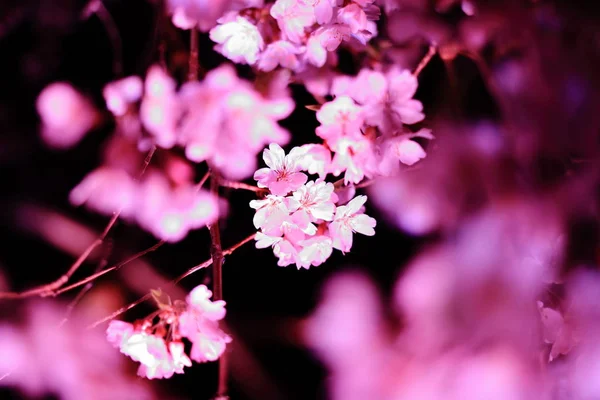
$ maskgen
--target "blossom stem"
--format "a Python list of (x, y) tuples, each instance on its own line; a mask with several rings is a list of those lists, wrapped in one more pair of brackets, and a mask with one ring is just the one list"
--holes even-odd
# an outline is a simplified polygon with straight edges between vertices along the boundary
[(427, 65), (436, 53), (436, 48), (432, 43), (429, 47), (427, 52), (424, 57), (419, 63), (415, 69), (413, 73), (414, 77), (418, 76)]
[[(119, 210), (115, 212), (99, 237), (95, 241), (91, 243), (71, 266), (66, 273), (54, 281), (22, 292), (0, 292), (0, 299), (17, 299), (38, 296), (45, 296), (50, 295), (67, 283), (72, 276), (83, 264), (94, 250), (98, 247), (103, 244), (109, 233), (116, 223), (121, 212), (120, 208)], [(156, 150), (154, 145), (147, 155), (138, 179), (144, 174)]]
[(254, 186), (239, 182), (228, 181), (226, 180), (222, 180), (218, 183), (223, 187), (226, 187), (234, 189), (238, 189), (252, 191), (258, 193), (265, 192), (268, 190), (267, 189)]

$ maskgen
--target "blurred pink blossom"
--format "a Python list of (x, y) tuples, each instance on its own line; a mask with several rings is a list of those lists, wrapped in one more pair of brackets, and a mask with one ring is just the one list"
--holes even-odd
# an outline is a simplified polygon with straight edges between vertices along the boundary
[(42, 122), (41, 131), (42, 138), (48, 146), (59, 149), (69, 148), (77, 144), (96, 124), (99, 120), (98, 113), (90, 101), (71, 85), (65, 82), (57, 82), (46, 86), (38, 96), (36, 103), (36, 108)]
[(253, 66), (258, 60), (260, 51), (264, 49), (264, 41), (257, 27), (245, 18), (233, 12), (226, 15), (218, 20), (218, 25), (210, 30), (210, 39), (217, 43), (215, 49), (234, 62), (239, 63), (245, 63)]

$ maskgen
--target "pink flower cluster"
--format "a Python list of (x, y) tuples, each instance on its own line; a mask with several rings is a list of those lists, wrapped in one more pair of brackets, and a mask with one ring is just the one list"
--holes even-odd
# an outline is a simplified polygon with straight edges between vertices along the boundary
[(219, 202), (216, 196), (204, 190), (198, 190), (190, 184), (183, 184), (173, 187), (167, 178), (163, 174), (153, 170), (149, 171), (142, 182), (138, 182), (122, 169), (107, 167), (100, 167), (89, 174), (71, 191), (70, 200), (73, 205), (81, 205), (86, 203), (88, 207), (98, 212), (109, 215), (120, 210), (120, 215), (124, 218), (136, 221), (139, 225), (159, 238), (171, 242), (175, 242), (184, 238), (190, 230), (197, 229), (216, 221), (219, 215)]
[(288, 76), (284, 74), (275, 77), (265, 96), (256, 91), (250, 82), (240, 79), (231, 65), (223, 65), (208, 73), (202, 82), (185, 82), (178, 91), (176, 82), (158, 66), (151, 67), (143, 84), (143, 94), (136, 89), (140, 86), (133, 77), (110, 84), (104, 92), (108, 108), (118, 117), (122, 116), (127, 107), (141, 98), (139, 114), (143, 126), (152, 138), (141, 139), (141, 147), (148, 148), (153, 143), (162, 148), (169, 149), (175, 146), (184, 146), (186, 156), (190, 161), (197, 162), (207, 161), (229, 179), (243, 179), (249, 177), (256, 168), (256, 156), (263, 147), (270, 143), (286, 144), (289, 140), (289, 133), (278, 125), (277, 121), (287, 117), (296, 107), (287, 90)]
[[(231, 338), (219, 328), (219, 321), (223, 319), (226, 313), (224, 300), (211, 301), (212, 292), (204, 285), (200, 285), (191, 291), (186, 300), (186, 304), (180, 304), (176, 302), (175, 306), (161, 305), (162, 311), (159, 315), (159, 322), (155, 324), (147, 320), (140, 324), (132, 324), (122, 321), (112, 320), (106, 332), (108, 341), (115, 347), (119, 348), (122, 353), (140, 363), (137, 375), (151, 379), (169, 378), (175, 374), (182, 374), (184, 368), (192, 365), (191, 360), (198, 362), (216, 361), (226, 349), (226, 344), (231, 342)], [(193, 343), (189, 357), (185, 352), (184, 338)]]
[(414, 133), (408, 132), (403, 128), (405, 124), (414, 124), (424, 119), (421, 102), (412, 98), (416, 91), (418, 84), (416, 77), (408, 71), (393, 67), (385, 73), (364, 68), (356, 77), (340, 76), (333, 79), (331, 91), (335, 98), (321, 106), (316, 115), (320, 125), (316, 131), (317, 135), (325, 140), (326, 145), (335, 153), (331, 166), (331, 172), (336, 176), (344, 173), (344, 183), (359, 183), (364, 177), (389, 176), (398, 171), (400, 163), (411, 166), (426, 156), (424, 149), (416, 142), (410, 139), (417, 137), (433, 139), (430, 129), (422, 129)]
[[(325, 65), (329, 52), (334, 52), (342, 42), (357, 45), (365, 45), (369, 40), (377, 35), (376, 21), (379, 17), (380, 11), (374, 4), (375, 0), (353, 0), (349, 1), (329, 0), (277, 0), (272, 4), (262, 5), (262, 1), (242, 1), (247, 8), (232, 4), (227, 8), (219, 8), (222, 2), (216, 1), (213, 10), (227, 11), (217, 21), (217, 25), (210, 30), (210, 38), (217, 44), (215, 49), (234, 62), (255, 65), (261, 71), (270, 71), (279, 66), (298, 72), (310, 66), (321, 67)], [(181, 24), (174, 14), (175, 24), (181, 27), (189, 27), (194, 24)]]
[[(346, 252), (350, 250), (355, 232), (370, 236), (375, 235), (376, 220), (364, 214), (364, 206), (367, 196), (358, 196), (344, 205), (335, 191), (334, 184), (324, 181), (330, 158), (329, 150), (322, 146), (312, 144), (293, 148), (287, 156), (281, 147), (272, 143), (262, 154), (267, 167), (258, 170), (254, 175), (259, 187), (268, 189), (270, 193), (263, 199), (250, 201), (250, 206), (256, 210), (253, 222), (259, 231), (256, 236), (256, 248), (273, 247), (274, 254), (279, 258), (278, 265), (283, 266), (294, 264), (300, 269), (320, 265), (331, 255), (334, 248)], [(309, 181), (305, 172), (321, 174), (317, 180)]]

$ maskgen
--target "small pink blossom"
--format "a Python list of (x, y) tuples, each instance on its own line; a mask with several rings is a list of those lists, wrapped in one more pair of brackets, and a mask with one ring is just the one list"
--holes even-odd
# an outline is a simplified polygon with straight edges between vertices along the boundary
[(312, 222), (316, 222), (320, 220), (329, 221), (333, 219), (335, 208), (334, 202), (337, 200), (337, 196), (334, 192), (334, 184), (327, 182), (318, 182), (310, 181), (301, 187), (293, 193), (293, 198), (298, 204), (297, 209), (293, 215), (302, 214), (302, 219), (306, 219)]
[(171, 242), (177, 242), (184, 238), (190, 230), (200, 228), (212, 223), (218, 218), (219, 212), (218, 199), (213, 195), (205, 191), (197, 191), (192, 185), (182, 186), (174, 189), (170, 188), (166, 178), (159, 174), (148, 174), (137, 193), (137, 199), (135, 217), (140, 226), (152, 233), (159, 238)]
[(301, 159), (304, 153), (300, 148), (294, 147), (287, 156), (283, 150), (278, 144), (270, 144), (269, 149), (265, 149), (263, 153), (263, 159), (268, 168), (262, 168), (255, 172), (254, 179), (258, 181), (258, 186), (262, 188), (268, 188), (273, 195), (285, 195), (290, 192), (297, 189), (307, 181), (307, 176), (301, 172)]
[(258, 64), (258, 69), (265, 71), (271, 71), (279, 65), (292, 70), (297, 70), (301, 65), (298, 55), (304, 53), (304, 48), (295, 45), (285, 40), (279, 40), (268, 45), (266, 49), (261, 55)]
[(375, 232), (373, 228), (376, 226), (376, 220), (364, 214), (362, 208), (367, 199), (367, 196), (362, 195), (356, 197), (346, 205), (337, 207), (333, 222), (329, 226), (329, 233), (333, 243), (333, 247), (344, 252), (349, 251), (352, 246), (353, 238), (352, 236), (354, 232), (369, 236), (373, 236)]
[(321, 25), (326, 24), (330, 22), (333, 15), (333, 10), (336, 5), (337, 1), (335, 0), (302, 0), (304, 4), (311, 6), (313, 9), (316, 22)]
[(359, 104), (368, 104), (381, 102), (386, 94), (388, 86), (386, 77), (383, 73), (369, 69), (363, 68), (355, 77), (345, 76), (340, 76), (334, 79), (331, 92), (336, 96), (348, 95)]
[(344, 172), (344, 181), (346, 185), (349, 183), (359, 183), (366, 176), (370, 177), (376, 168), (372, 142), (364, 136), (356, 136), (354, 137), (346, 137), (342, 138), (336, 142), (336, 147), (332, 150), (336, 151), (335, 155), (330, 166), (330, 172), (337, 176)]
[(217, 321), (223, 319), (226, 313), (225, 306), (225, 301), (219, 300), (214, 301), (210, 300), (212, 293), (205, 285), (199, 285), (192, 290), (187, 297), (186, 301), (190, 307), (201, 313), (206, 318), (210, 320)]
[(41, 133), (42, 138), (48, 146), (59, 149), (70, 148), (78, 143), (88, 131), (92, 129), (98, 120), (98, 114), (91, 102), (72, 86), (64, 82), (57, 82), (49, 85), (42, 90), (36, 101), (36, 108), (42, 122)]
[(299, 243), (302, 248), (299, 253), (298, 256), (300, 266), (307, 269), (311, 266), (318, 266), (325, 262), (331, 255), (333, 250), (333, 243), (330, 237), (323, 235), (315, 235)]
[(149, 133), (153, 135), (157, 145), (164, 148), (171, 148), (176, 144), (177, 138), (177, 125), (180, 114), (180, 105), (175, 91), (176, 85), (175, 81), (163, 71), (162, 67), (156, 66), (152, 66), (149, 70), (146, 77), (144, 98), (143, 98), (140, 109), (140, 119)]
[(299, 147), (304, 153), (304, 154), (300, 162), (301, 168), (311, 174), (316, 174), (319, 176), (319, 180), (324, 180), (328, 172), (331, 162), (331, 151), (323, 145), (319, 144), (307, 144)]
[(382, 130), (387, 131), (392, 130), (404, 124), (414, 124), (424, 119), (423, 108), (421, 102), (412, 98), (417, 90), (418, 82), (415, 76), (409, 71), (394, 67), (386, 73), (387, 85), (385, 96), (376, 102), (369, 101), (365, 106), (365, 114), (366, 122), (374, 126), (379, 126)]
[(137, 76), (132, 76), (107, 84), (103, 90), (103, 95), (108, 109), (114, 116), (123, 116), (127, 111), (130, 105), (140, 100), (142, 96), (143, 88), (143, 83), (141, 78)]
[(338, 139), (343, 136), (352, 136), (361, 135), (360, 130), (364, 122), (364, 118), (362, 113), (362, 109), (348, 96), (339, 96), (332, 101), (325, 103), (319, 110), (316, 115), (317, 119), (321, 124), (316, 130), (317, 135), (326, 140), (330, 146), (334, 146)]
[[(175, 373), (183, 373), (183, 365), (174, 365), (172, 357), (163, 338), (158, 336), (139, 331), (131, 333), (128, 331), (123, 331), (124, 336), (118, 346), (121, 352), (135, 361), (140, 362), (138, 370), (138, 375), (150, 379), (156, 379), (169, 378)], [(109, 335), (114, 335), (114, 331), (121, 328), (114, 328), (114, 322), (118, 323), (121, 321), (112, 321), (107, 332)], [(192, 365), (188, 358), (187, 362), (183, 359), (184, 365)], [(179, 358), (178, 362), (181, 362), (181, 354), (178, 354)]]
[(231, 338), (218, 327), (218, 321), (222, 320), (225, 316), (225, 303), (223, 300), (211, 301), (212, 292), (204, 285), (199, 285), (187, 296), (186, 301), (189, 307), (180, 315), (178, 323), (179, 334), (189, 339), (193, 343), (190, 358), (198, 362), (215, 361), (222, 355), (226, 348), (226, 344), (231, 342)]
[(309, 27), (315, 23), (315, 15), (312, 7), (299, 0), (276, 0), (270, 10), (270, 15), (277, 20), (280, 29), (287, 39), (295, 43), (302, 43), (305, 35), (305, 28)]
[(210, 39), (217, 43), (216, 50), (234, 62), (252, 65), (256, 63), (258, 59), (260, 51), (264, 49), (264, 41), (257, 27), (246, 19), (234, 13), (230, 16), (224, 17), (218, 20), (219, 25), (210, 30)]
[(79, 206), (86, 204), (91, 209), (103, 214), (109, 215), (120, 210), (122, 216), (127, 217), (132, 216), (135, 210), (136, 194), (136, 185), (133, 179), (128, 173), (123, 170), (109, 167), (102, 167), (93, 171), (89, 174), (70, 192), (69, 199), (72, 205)]
[(266, 234), (274, 236), (281, 236), (281, 226), (289, 217), (290, 209), (289, 211), (283, 197), (272, 195), (268, 195), (264, 200), (252, 200), (250, 203), (250, 207), (256, 209), (253, 221), (255, 228), (260, 229)]
[(352, 33), (356, 33), (363, 30), (366, 30), (367, 26), (367, 16), (362, 8), (358, 4), (354, 3), (350, 3), (350, 4), (338, 10), (337, 15), (337, 21), (350, 27)]

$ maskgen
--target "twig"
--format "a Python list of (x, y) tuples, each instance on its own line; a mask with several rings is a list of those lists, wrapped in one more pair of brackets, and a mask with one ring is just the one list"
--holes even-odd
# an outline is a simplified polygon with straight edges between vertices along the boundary
[(117, 78), (121, 78), (123, 75), (122, 59), (123, 60), (122, 40), (117, 26), (111, 14), (101, 0), (92, 0), (84, 10), (83, 13), (84, 18), (89, 18), (91, 15), (95, 14), (103, 25), (110, 40), (113, 51), (113, 72)]
[(207, 171), (203, 177), (202, 177), (200, 181), (196, 186), (196, 190), (199, 191), (206, 182), (210, 176), (210, 171)]
[[(136, 306), (140, 304), (146, 300), (151, 298), (151, 294), (149, 293), (134, 302), (127, 305), (117, 310), (110, 315), (94, 323), (87, 328), (92, 329), (105, 322), (113, 319)], [(193, 267), (172, 281), (170, 282), (175, 285), (188, 276), (201, 269), (209, 267), (212, 263), (212, 258), (206, 261)], [(227, 249), (223, 251), (223, 256), (228, 256), (245, 244), (253, 240), (256, 234), (254, 233)]]
[(224, 180), (220, 180), (220, 186), (229, 188), (236, 189), (246, 190), (258, 193), (268, 192), (266, 188), (261, 188), (251, 185), (246, 184), (241, 182), (236, 182)]
[[(104, 242), (108, 234), (115, 224), (122, 210), (117, 210), (113, 215), (100, 236), (86, 248), (86, 249), (71, 266), (66, 273), (54, 281), (22, 292), (0, 292), (0, 300), (5, 299), (17, 299), (30, 297), (39, 295), (44, 296), (50, 295), (65, 284), (86, 260), (93, 251)], [(144, 174), (156, 150), (154, 145), (148, 153), (146, 157), (138, 179)]]
[(417, 66), (414, 71), (413, 74), (415, 77), (418, 76), (427, 65), (436, 53), (436, 46), (432, 45), (430, 45), (427, 52), (424, 57)]
[(163, 239), (154, 245), (133, 255), (125, 260), (118, 263), (110, 267), (103, 270), (97, 272), (91, 275), (86, 278), (72, 284), (68, 286), (62, 288), (52, 293), (53, 296), (57, 296), (63, 293), (71, 290), (91, 282), (100, 277), (110, 272), (118, 270), (124, 266), (138, 259), (151, 252), (156, 250), (166, 243)]

